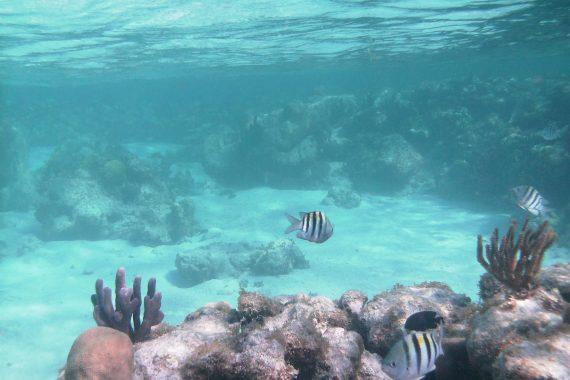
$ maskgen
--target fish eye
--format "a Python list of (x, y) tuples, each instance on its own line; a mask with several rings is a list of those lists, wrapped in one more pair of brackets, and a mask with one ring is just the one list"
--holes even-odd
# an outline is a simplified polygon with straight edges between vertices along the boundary
[(395, 367), (396, 365), (396, 363), (395, 362), (391, 362), (389, 365), (392, 367)]

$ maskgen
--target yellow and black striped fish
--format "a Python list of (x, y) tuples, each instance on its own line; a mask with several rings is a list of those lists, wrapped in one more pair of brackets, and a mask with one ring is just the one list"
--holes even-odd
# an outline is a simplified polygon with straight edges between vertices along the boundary
[(298, 229), (297, 237), (306, 240), (317, 243), (322, 243), (330, 238), (333, 233), (333, 226), (329, 219), (326, 216), (324, 212), (318, 211), (314, 211), (310, 212), (300, 212), (300, 220), (290, 215), (286, 214), (288, 219), (291, 224), (284, 233), (289, 233)]
[(392, 347), (387, 355), (383, 360), (382, 366), (383, 370), (395, 380), (411, 380), (420, 379), (430, 372), (434, 371), (436, 359), (443, 354), (442, 341), (442, 328), (423, 331), (411, 331), (405, 334), (403, 338)]

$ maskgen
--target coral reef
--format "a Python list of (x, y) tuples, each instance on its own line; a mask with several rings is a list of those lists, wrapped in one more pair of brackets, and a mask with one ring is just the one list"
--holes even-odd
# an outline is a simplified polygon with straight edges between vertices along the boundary
[(289, 187), (302, 182), (305, 187), (314, 186), (325, 179), (330, 166), (322, 153), (326, 151), (334, 154), (334, 150), (345, 144), (335, 137), (334, 131), (346, 124), (357, 112), (357, 104), (355, 96), (326, 96), (310, 102), (292, 102), (279, 109), (253, 117), (247, 124), (240, 128), (236, 127), (212, 128), (218, 132), (210, 135), (205, 141), (203, 147), (203, 161), (206, 168), (214, 177), (224, 184), (245, 186), (268, 185)]
[[(378, 346), (373, 335), (368, 333), (372, 320), (372, 309), (377, 322), (391, 320), (390, 325), (385, 325), (385, 331), (393, 329), (399, 332), (411, 310), (421, 310), (428, 305), (442, 311), (450, 320), (450, 331), (457, 336), (466, 333), (458, 326), (467, 323), (474, 309), (466, 297), (453, 293), (450, 289), (440, 284), (424, 284), (414, 287), (399, 287), (376, 297), (368, 304), (366, 296), (357, 291), (347, 291), (337, 303), (320, 296), (309, 296), (302, 294), (269, 298), (257, 293), (241, 292), (237, 310), (233, 310), (225, 303), (210, 304), (188, 316), (186, 321), (170, 332), (135, 346), (135, 378), (154, 378), (158, 377), (179, 378), (273, 378), (280, 379), (303, 378), (335, 378), (390, 379), (382, 370)], [(389, 307), (388, 302), (404, 297), (405, 302)], [(402, 315), (402, 321), (389, 316)], [(380, 308), (381, 299), (386, 303)]]
[(348, 315), (332, 301), (323, 297), (312, 297), (302, 294), (269, 299), (259, 294), (242, 292), (238, 301), (238, 310), (233, 310), (225, 303), (210, 304), (187, 317), (186, 321), (167, 334), (135, 346), (135, 378), (205, 379), (210, 378), (262, 378), (281, 379), (304, 378), (335, 378), (390, 379), (382, 372), (379, 356), (365, 350), (359, 333), (347, 329)]
[(349, 209), (355, 208), (359, 206), (361, 202), (361, 197), (358, 193), (351, 189), (347, 187), (341, 186), (333, 186), (328, 192), (325, 198), (322, 200), (322, 204), (327, 205), (333, 205), (344, 208)]
[(398, 327), (403, 326), (406, 319), (412, 314), (419, 311), (428, 310), (435, 311), (444, 318), (446, 325), (446, 336), (464, 336), (467, 327), (465, 323), (476, 310), (468, 297), (455, 293), (446, 285), (442, 283), (431, 282), (409, 287), (396, 286), (390, 291), (381, 293), (364, 305), (358, 317), (364, 329), (365, 341), (368, 348), (381, 354), (386, 354), (388, 350), (395, 342), (401, 338), (401, 332)]
[(293, 269), (303, 269), (308, 267), (308, 261), (292, 239), (279, 239), (268, 244), (234, 243), (214, 243), (176, 254), (175, 265), (179, 274), (188, 284), (193, 285), (212, 279), (228, 276), (237, 276), (248, 271), (255, 275), (278, 275), (290, 273)]
[[(516, 222), (513, 222), (508, 232), (499, 243), (499, 234), (496, 228), (489, 243), (486, 247), (487, 262), (483, 256), (483, 247), (481, 235), (478, 239), (477, 254), (479, 261), (492, 276), (485, 274), (479, 284), (481, 297), (484, 302), (481, 313), (474, 318), (472, 329), (467, 342), (467, 347), (470, 360), (483, 376), (501, 379), (522, 378), (526, 379), (565, 378), (570, 371), (567, 348), (569, 327), (565, 315), (569, 306), (561, 295), (561, 291), (567, 295), (570, 270), (569, 265), (556, 265), (539, 272), (544, 253), (552, 244), (556, 236), (545, 221), (535, 232), (529, 228), (527, 220), (515, 242)], [(539, 279), (543, 281), (545, 286), (541, 288)]]
[(106, 379), (131, 380), (134, 367), (133, 352), (133, 346), (128, 336), (116, 330), (105, 327), (96, 327), (86, 331), (76, 339), (71, 348), (68, 356), (66, 365), (59, 377), (60, 380), (75, 380)]
[(31, 207), (34, 197), (34, 190), (30, 173), (28, 167), (28, 151), (26, 143), (20, 131), (12, 127), (0, 123), (0, 211), (26, 211)]
[[(437, 360), (435, 377), (439, 379), (521, 378), (528, 379), (564, 379), (570, 370), (567, 347), (570, 335), (568, 320), (569, 306), (560, 295), (560, 290), (567, 288), (570, 268), (567, 264), (546, 268), (539, 274), (545, 286), (536, 288), (527, 298), (511, 297), (509, 289), (499, 287), (482, 305), (473, 304), (468, 297), (454, 293), (446, 284), (431, 282), (407, 287), (399, 285), (370, 299), (358, 290), (348, 290), (336, 301), (320, 296), (299, 295), (270, 297), (241, 290), (236, 309), (223, 302), (209, 304), (188, 315), (183, 323), (175, 327), (154, 323), (149, 338), (134, 344), (134, 378), (204, 379), (213, 378), (233, 379), (250, 378), (290, 379), (297, 378), (391, 379), (382, 369), (381, 360), (393, 343), (399, 340), (407, 317), (418, 311), (434, 311), (445, 320), (443, 347), (445, 354)], [(131, 302), (135, 290), (124, 287), (124, 271), (117, 276), (119, 305)], [(110, 289), (103, 291), (113, 315), (129, 315), (130, 305), (113, 314)], [(65, 371), (80, 366), (70, 359)], [(94, 351), (95, 359), (113, 350)], [(115, 363), (118, 355), (112, 354), (110, 363)], [(496, 285), (502, 285), (487, 274)], [(128, 333), (132, 330), (120, 325)], [(131, 368), (128, 361), (122, 364)], [(481, 282), (487, 286), (493, 282)]]
[(98, 326), (103, 326), (112, 328), (127, 334), (133, 342), (141, 341), (145, 339), (150, 335), (151, 327), (157, 325), (162, 322), (164, 315), (160, 309), (161, 305), (162, 296), (160, 292), (156, 292), (156, 278), (150, 278), (147, 288), (147, 294), (144, 298), (144, 311), (142, 323), (140, 317), (140, 313), (142, 300), (141, 291), (141, 278), (137, 276), (134, 280), (133, 288), (126, 287), (126, 274), (124, 268), (119, 268), (116, 274), (115, 283), (115, 307), (113, 306), (111, 288), (105, 287), (102, 279), (96, 280), (96, 293), (90, 297), (94, 307), (93, 316)]
[(513, 221), (506, 235), (499, 241), (499, 232), (496, 228), (491, 237), (491, 243), (485, 246), (486, 259), (483, 255), (483, 239), (481, 235), (478, 236), (477, 253), (477, 259), (480, 264), (499, 281), (515, 292), (524, 292), (536, 288), (538, 284), (536, 278), (540, 270), (544, 255), (556, 239), (556, 234), (550, 229), (547, 221), (543, 222), (536, 232), (529, 228), (527, 219), (524, 224), (515, 243), (515, 232), (517, 228), (517, 222)]
[(192, 234), (196, 228), (193, 202), (188, 198), (174, 197), (157, 171), (121, 147), (90, 140), (80, 140), (63, 145), (57, 149), (40, 173), (38, 180), (38, 190), (43, 197), (36, 210), (36, 216), (42, 227), (42, 238), (49, 240), (60, 239), (126, 239), (135, 244), (157, 245), (175, 243)]

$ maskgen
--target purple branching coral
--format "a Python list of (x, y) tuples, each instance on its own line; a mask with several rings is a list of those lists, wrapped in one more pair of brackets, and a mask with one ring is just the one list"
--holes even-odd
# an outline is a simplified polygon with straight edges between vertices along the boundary
[[(156, 292), (156, 278), (151, 278), (148, 283), (147, 294), (144, 299), (144, 311), (142, 323), (140, 319), (141, 299), (141, 276), (134, 277), (133, 288), (126, 287), (126, 276), (124, 268), (119, 268), (116, 274), (115, 283), (115, 308), (112, 302), (112, 293), (110, 287), (104, 287), (103, 279), (97, 279), (95, 288), (97, 292), (90, 297), (94, 307), (93, 316), (98, 326), (103, 326), (112, 328), (127, 334), (133, 342), (138, 342), (143, 340), (149, 336), (152, 327), (162, 322), (164, 315), (160, 309), (162, 296), (160, 292)], [(131, 326), (131, 317), (133, 323)]]
[(515, 242), (515, 235), (517, 228), (517, 222), (513, 220), (507, 234), (499, 241), (499, 231), (497, 227), (491, 236), (491, 243), (485, 246), (485, 258), (483, 254), (483, 239), (481, 235), (478, 236), (477, 257), (479, 263), (499, 281), (517, 293), (524, 293), (540, 286), (536, 277), (539, 272), (545, 253), (555, 241), (557, 235), (549, 226), (548, 221), (543, 222), (536, 232), (529, 228), (527, 219)]

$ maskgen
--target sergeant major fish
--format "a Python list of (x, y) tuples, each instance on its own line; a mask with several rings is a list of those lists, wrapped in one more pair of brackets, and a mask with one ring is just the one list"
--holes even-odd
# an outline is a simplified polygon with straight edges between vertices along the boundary
[(288, 219), (291, 224), (284, 233), (289, 233), (298, 230), (297, 237), (311, 242), (322, 243), (329, 239), (333, 233), (333, 225), (323, 212), (319, 211), (314, 211), (310, 212), (300, 212), (300, 220), (290, 215), (286, 214)]
[(550, 211), (546, 206), (548, 203), (548, 201), (542, 197), (538, 191), (534, 187), (530, 186), (517, 186), (511, 190), (515, 197), (516, 202), (518, 206), (535, 216), (543, 215)]
[(442, 341), (443, 335), (443, 319), (435, 321), (436, 328), (423, 331), (410, 331), (404, 330), (404, 336), (390, 350), (382, 362), (382, 370), (396, 380), (415, 380), (420, 379), (437, 368), (435, 365), (437, 358), (443, 355)]

